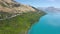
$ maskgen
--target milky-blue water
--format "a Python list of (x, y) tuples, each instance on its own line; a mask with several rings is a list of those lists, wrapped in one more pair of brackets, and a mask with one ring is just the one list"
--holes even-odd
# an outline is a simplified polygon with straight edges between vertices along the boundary
[(29, 31), (29, 34), (60, 34), (60, 13), (59, 12), (57, 13), (49, 13), (43, 16), (39, 19), (38, 23), (34, 24)]

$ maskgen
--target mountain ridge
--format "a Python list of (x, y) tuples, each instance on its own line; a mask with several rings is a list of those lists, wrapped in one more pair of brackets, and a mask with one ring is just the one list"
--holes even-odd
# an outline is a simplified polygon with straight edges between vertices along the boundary
[[(17, 2), (13, 0), (0, 0), (0, 13), (1, 13), (2, 13), (4, 19), (1, 19), (0, 20), (3, 20), (10, 17), (11, 18), (23, 13), (29, 12), (33, 11), (32, 12), (40, 11), (34, 7), (22, 4)], [(4, 12), (8, 14), (10, 15), (6, 15), (4, 16), (3, 14)], [(2, 18), (1, 15), (1, 14), (0, 14), (0, 18)]]
[(60, 12), (60, 8), (50, 7), (42, 7), (37, 9), (42, 10), (46, 12), (56, 13)]

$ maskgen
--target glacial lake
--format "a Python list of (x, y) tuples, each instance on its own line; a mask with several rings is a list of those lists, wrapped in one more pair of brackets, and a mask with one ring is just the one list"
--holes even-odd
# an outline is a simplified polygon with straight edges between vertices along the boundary
[(60, 13), (59, 12), (57, 13), (49, 13), (43, 16), (39, 19), (38, 23), (34, 24), (29, 31), (29, 34), (60, 34)]

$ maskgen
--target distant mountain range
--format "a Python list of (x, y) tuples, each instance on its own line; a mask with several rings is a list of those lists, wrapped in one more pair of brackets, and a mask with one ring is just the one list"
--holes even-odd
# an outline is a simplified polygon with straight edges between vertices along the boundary
[(48, 12), (55, 13), (60, 12), (60, 8), (50, 7), (40, 7), (37, 9), (42, 10), (46, 12)]

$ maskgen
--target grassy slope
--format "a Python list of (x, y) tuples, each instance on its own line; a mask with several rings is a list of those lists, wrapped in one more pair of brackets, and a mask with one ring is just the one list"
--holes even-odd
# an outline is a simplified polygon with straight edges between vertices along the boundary
[(26, 34), (28, 30), (31, 26), (33, 24), (39, 20), (39, 18), (45, 13), (39, 12), (29, 12), (27, 13), (23, 13), (22, 15), (14, 17), (15, 18), (8, 19), (1, 21), (0, 22), (0, 34)]

